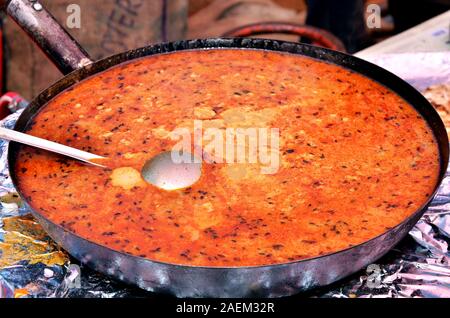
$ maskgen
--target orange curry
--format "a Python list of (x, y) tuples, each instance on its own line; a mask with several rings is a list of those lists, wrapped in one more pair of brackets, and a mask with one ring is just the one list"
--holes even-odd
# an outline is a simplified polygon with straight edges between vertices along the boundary
[[(28, 129), (28, 133), (107, 157), (113, 165), (106, 169), (91, 166), (66, 158), (28, 147), (21, 147), (16, 168), (19, 189), (31, 207), (52, 221), (87, 239), (112, 249), (158, 261), (180, 264), (211, 266), (245, 266), (275, 264), (308, 258), (338, 251), (366, 241), (397, 225), (423, 205), (436, 185), (439, 167), (438, 147), (431, 131), (422, 117), (407, 103), (387, 88), (363, 76), (340, 67), (302, 56), (257, 50), (215, 49), (180, 52), (147, 57), (122, 64), (84, 80), (58, 95), (41, 110)], [(279, 168), (274, 174), (261, 174), (260, 163), (203, 163), (201, 178), (189, 188), (170, 191), (160, 189), (144, 181), (140, 173), (143, 164), (157, 154), (171, 149), (178, 141), (171, 138), (171, 131), (184, 126), (193, 131), (193, 120), (201, 120), (204, 126), (218, 129), (256, 127), (279, 128)]]

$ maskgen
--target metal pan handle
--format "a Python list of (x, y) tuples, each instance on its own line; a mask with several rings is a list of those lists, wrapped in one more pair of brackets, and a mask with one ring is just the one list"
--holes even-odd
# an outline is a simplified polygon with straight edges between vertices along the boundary
[(78, 69), (93, 62), (87, 53), (77, 42), (55, 19), (37, 0), (0, 0), (0, 6), (33, 40), (52, 61), (63, 74), (67, 74), (74, 70)]

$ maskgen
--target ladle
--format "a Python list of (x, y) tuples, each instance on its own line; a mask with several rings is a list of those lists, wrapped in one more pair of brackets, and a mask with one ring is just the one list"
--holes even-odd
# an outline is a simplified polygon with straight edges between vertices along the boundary
[[(171, 150), (159, 154), (148, 160), (142, 168), (141, 173), (143, 177), (148, 183), (165, 190), (174, 190), (188, 187), (196, 182), (200, 178), (201, 172), (201, 163), (197, 161), (177, 163), (173, 158)], [(34, 136), (9, 129), (0, 127), (0, 138), (5, 140), (17, 142), (41, 149), (67, 156), (98, 167), (107, 168), (107, 165), (101, 164), (103, 159), (107, 162), (107, 158), (84, 151)]]

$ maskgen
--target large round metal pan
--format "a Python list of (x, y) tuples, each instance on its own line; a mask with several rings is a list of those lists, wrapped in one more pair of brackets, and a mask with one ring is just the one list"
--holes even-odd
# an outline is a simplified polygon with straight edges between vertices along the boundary
[[(72, 255), (83, 263), (96, 270), (128, 283), (134, 284), (146, 290), (171, 294), (181, 297), (277, 297), (291, 295), (318, 286), (325, 286), (352, 274), (377, 260), (401, 240), (411, 229), (421, 216), (434, 196), (447, 168), (449, 149), (447, 134), (444, 125), (435, 110), (422, 95), (408, 84), (388, 71), (355, 57), (338, 52), (302, 44), (260, 39), (208, 39), (184, 41), (155, 45), (126, 52), (92, 63), (79, 63), (87, 57), (78, 51), (79, 55), (62, 54), (60, 50), (67, 50), (66, 46), (50, 52), (44, 47), (56, 44), (50, 40), (38, 36), (38, 42), (49, 55), (55, 54), (57, 63), (63, 71), (84, 64), (89, 64), (70, 73), (37, 96), (20, 116), (14, 129), (23, 132), (32, 119), (53, 97), (82, 80), (123, 62), (142, 57), (185, 50), (196, 50), (229, 48), (266, 50), (303, 55), (338, 65), (364, 75), (388, 87), (407, 101), (420, 113), (430, 126), (438, 143), (440, 156), (440, 167), (439, 182), (423, 206), (397, 226), (366, 242), (338, 252), (313, 258), (276, 265), (247, 267), (207, 267), (178, 265), (159, 262), (119, 252), (89, 241), (52, 222), (37, 211), (31, 211), (35, 217), (54, 240)], [(12, 0), (9, 4), (8, 12), (31, 34), (42, 31), (39, 25), (33, 29), (18, 18), (17, 11), (11, 9), (12, 4), (26, 6), (28, 1)], [(19, 145), (12, 142), (9, 147), (8, 161), (12, 180), (16, 183), (14, 168)], [(53, 29), (53, 34), (62, 31)]]

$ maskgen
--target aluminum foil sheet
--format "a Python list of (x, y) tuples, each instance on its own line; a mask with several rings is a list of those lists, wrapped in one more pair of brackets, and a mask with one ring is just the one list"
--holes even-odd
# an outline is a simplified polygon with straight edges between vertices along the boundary
[[(0, 140), (0, 297), (84, 297), (88, 298), (137, 297), (156, 296), (137, 288), (120, 283), (80, 265), (50, 239), (22, 205), (9, 177), (7, 162), (7, 143)], [(370, 265), (356, 274), (327, 288), (294, 297), (332, 297), (345, 298), (368, 297), (450, 297), (450, 255), (448, 247), (450, 240), (450, 171), (448, 171), (436, 197), (425, 214), (405, 239), (384, 257), (375, 264)], [(20, 110), (0, 122), (1, 126), (12, 128), (21, 111)]]

